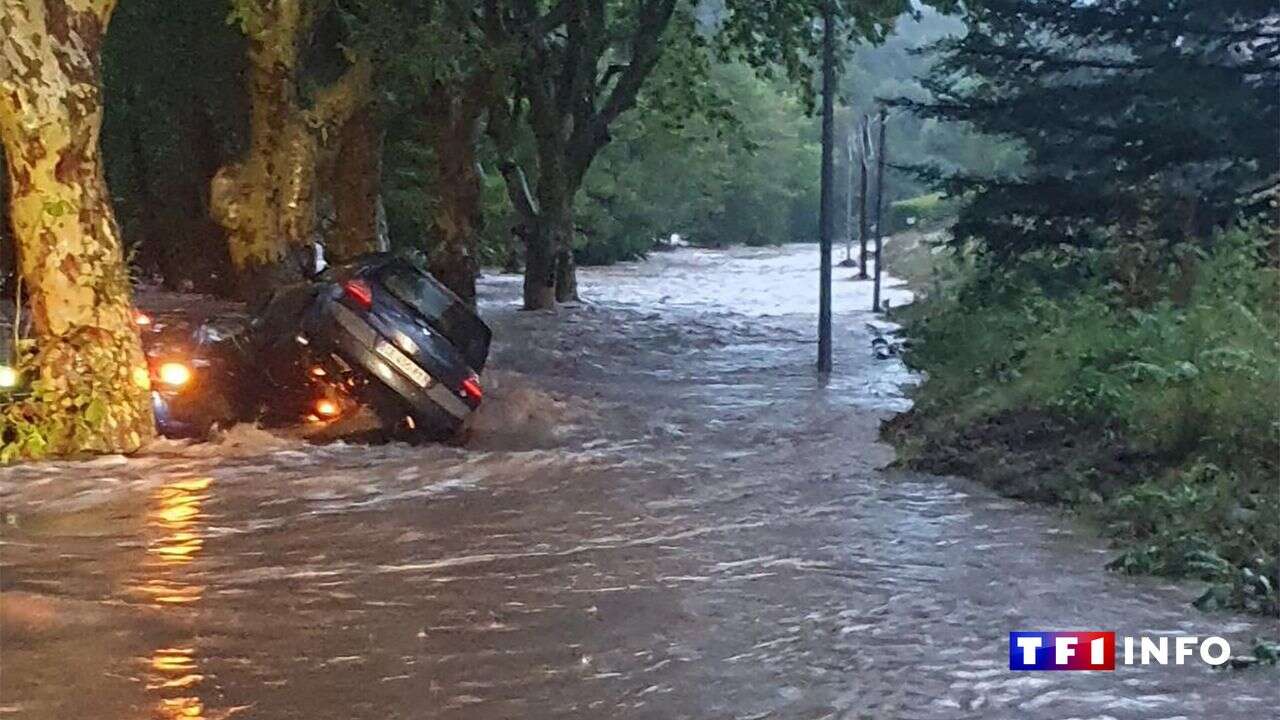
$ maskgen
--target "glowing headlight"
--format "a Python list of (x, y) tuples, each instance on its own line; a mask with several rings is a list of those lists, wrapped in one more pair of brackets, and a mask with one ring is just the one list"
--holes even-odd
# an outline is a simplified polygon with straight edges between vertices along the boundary
[(157, 372), (157, 379), (165, 385), (172, 387), (180, 387), (186, 385), (191, 379), (191, 371), (185, 364), (178, 362), (168, 362), (161, 365)]
[(0, 365), (0, 389), (6, 389), (15, 387), (19, 384), (20, 377), (19, 373), (12, 367), (5, 365)]

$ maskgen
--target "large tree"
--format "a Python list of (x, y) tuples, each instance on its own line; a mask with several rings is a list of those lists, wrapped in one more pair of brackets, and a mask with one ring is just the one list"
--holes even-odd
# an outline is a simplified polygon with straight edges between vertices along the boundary
[(39, 427), (47, 447), (26, 450), (131, 452), (155, 432), (148, 392), (148, 371), (133, 318), (129, 279), (99, 155), (99, 136), (103, 112), (100, 85), (100, 52), (115, 0), (4, 0), (0, 5), (0, 137), (4, 142), (10, 188), (10, 213), (22, 277), (30, 299), (36, 344), (31, 412), (22, 419)]
[(1123, 251), (1139, 264), (1159, 272), (1171, 259), (1192, 257), (1178, 248), (1189, 242), (1208, 242), (1212, 229), (1238, 213), (1241, 199), (1280, 171), (1280, 12), (1273, 1), (1107, 0), (1086, 3), (1063, 0), (983, 0), (966, 14), (967, 34), (938, 44), (939, 62), (925, 82), (934, 99), (904, 104), (931, 118), (969, 123), (981, 131), (1014, 139), (1026, 150), (1027, 167), (1019, 174), (999, 176), (960, 172), (938, 174), (945, 188), (966, 199), (954, 236), (958, 243), (976, 242), (998, 260), (1065, 245)]
[[(322, 21), (333, 23), (334, 6), (326, 0), (234, 0), (234, 16), (247, 38), (249, 62), (250, 140), (247, 156), (219, 171), (212, 184), (211, 208), (216, 220), (227, 229), (230, 253), (242, 297), (257, 297), (274, 285), (300, 277), (308, 250), (317, 237), (319, 179), (339, 147), (345, 125), (359, 117), (372, 100), (372, 64), (369, 58), (353, 54), (325, 31)], [(317, 87), (305, 93), (303, 87)]]
[(332, 225), (322, 236), (326, 260), (331, 263), (344, 263), (366, 253), (386, 250), (389, 246), (382, 192), (383, 157), (385, 133), (376, 102), (367, 102), (348, 117), (339, 130), (335, 151), (328, 153), (322, 191), (327, 191), (332, 203)]
[[(574, 200), (594, 159), (611, 140), (610, 129), (618, 118), (635, 107), (639, 93), (667, 50), (697, 58), (706, 52), (711, 37), (718, 38), (722, 58), (738, 56), (768, 75), (778, 69), (808, 90), (820, 42), (820, 17), (824, 9), (831, 9), (843, 42), (881, 41), (892, 28), (894, 19), (911, 8), (908, 0), (724, 0), (718, 3), (699, 3), (680, 0), (561, 0), (539, 13), (535, 3), (504, 3), (487, 1), (486, 29), (496, 46), (520, 47), (512, 88), (491, 111), (489, 129), (503, 157), (502, 170), (513, 204), (522, 218), (521, 231), (526, 244), (525, 306), (539, 309), (577, 296), (573, 264)], [(515, 152), (514, 132), (519, 122), (529, 126), (535, 151), (522, 163)], [(931, 5), (951, 5), (950, 0), (936, 0)]]
[(499, 77), (510, 70), (510, 57), (504, 63), (503, 48), (490, 44), (481, 28), (484, 10), (477, 0), (362, 0), (348, 5), (359, 29), (359, 42), (373, 53), (379, 83), (388, 88), (389, 106), (401, 116), (397, 127), (406, 128), (413, 142), (430, 150), (429, 167), (417, 168), (420, 175), (432, 177), (416, 204), (429, 210), (425, 238), (402, 239), (426, 252), (430, 271), (466, 302), (475, 303), (475, 279), (478, 272), (477, 237), (482, 225), (482, 175), (478, 153), (486, 111), (500, 85)]
[[(489, 131), (502, 156), (501, 167), (514, 206), (522, 219), (519, 231), (526, 245), (524, 304), (529, 309), (545, 308), (578, 297), (573, 263), (574, 199), (592, 162), (610, 140), (610, 127), (621, 115), (634, 107), (642, 86), (660, 60), (668, 30), (675, 21), (691, 28), (695, 21), (690, 8), (672, 0), (640, 0), (636, 2), (611, 2), (607, 0), (563, 0), (540, 14), (533, 3), (487, 1), (483, 27), (494, 46), (515, 51), (517, 59), (508, 92), (500, 94), (490, 110)], [(530, 128), (534, 147), (532, 155), (523, 161), (515, 151), (519, 122)]]

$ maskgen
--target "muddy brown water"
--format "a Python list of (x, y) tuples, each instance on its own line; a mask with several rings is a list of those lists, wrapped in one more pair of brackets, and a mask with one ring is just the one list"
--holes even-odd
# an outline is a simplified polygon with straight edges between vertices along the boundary
[(872, 360), (866, 286), (837, 271), (837, 372), (824, 384), (812, 374), (816, 252), (811, 246), (757, 251), (663, 253), (646, 263), (583, 271), (584, 304), (553, 313), (517, 313), (518, 278), (496, 277), (482, 283), (483, 307), (498, 337), (486, 405), (468, 447), (308, 446), (241, 426), (210, 445), (160, 443), (143, 456), (0, 469), (4, 523), (0, 556), (0, 717), (43, 718), (1167, 718), (1271, 718), (1280, 702), (1280, 674), (1270, 670), (1222, 671), (1202, 666), (1122, 668), (1113, 673), (1012, 673), (1007, 670), (1007, 633), (1015, 629), (1085, 629), (1226, 636), (1241, 653), (1255, 636), (1280, 636), (1272, 620), (1197, 612), (1187, 606), (1196, 588), (1112, 575), (1101, 567), (1112, 551), (1070, 520), (957, 480), (884, 470), (893, 452), (876, 441), (878, 421), (907, 406), (900, 387), (912, 379), (898, 362)]

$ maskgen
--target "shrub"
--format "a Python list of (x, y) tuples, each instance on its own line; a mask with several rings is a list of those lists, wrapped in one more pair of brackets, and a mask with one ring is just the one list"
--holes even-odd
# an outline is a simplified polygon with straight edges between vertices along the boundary
[(1118, 537), (1134, 545), (1114, 565), (1126, 571), (1194, 576), (1219, 583), (1206, 605), (1229, 604), (1276, 612), (1277, 548), (1280, 544), (1280, 502), (1275, 481), (1280, 471), (1280, 272), (1265, 260), (1266, 233), (1256, 225), (1220, 233), (1207, 251), (1190, 251), (1158, 275), (1157, 285), (1138, 296), (1114, 278), (1114, 255), (1105, 251), (1034, 254), (1013, 267), (996, 267), (964, 256), (951, 269), (951, 280), (901, 316), (913, 341), (907, 360), (928, 375), (916, 398), (922, 427), (959, 434), (973, 425), (1020, 412), (1048, 416), (1084, 441), (1071, 444), (1054, 468), (1076, 478), (1057, 491), (1059, 501), (1073, 502), (1095, 491), (1103, 491), (1103, 512)]

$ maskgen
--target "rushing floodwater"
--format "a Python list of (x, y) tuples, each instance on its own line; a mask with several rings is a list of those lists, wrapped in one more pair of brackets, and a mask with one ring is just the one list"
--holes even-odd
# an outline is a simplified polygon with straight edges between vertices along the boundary
[(1223, 671), (1201, 666), (1120, 669), (1113, 673), (1009, 673), (1006, 635), (1012, 629), (1111, 629), (1123, 633), (1221, 634), (1243, 652), (1254, 636), (1277, 636), (1274, 621), (1197, 613), (1186, 605), (1192, 589), (1105, 573), (1106, 547), (1064, 519), (960, 481), (884, 470), (893, 453), (875, 440), (879, 420), (906, 406), (899, 387), (910, 379), (899, 363), (871, 358), (867, 286), (836, 270), (837, 371), (824, 386), (813, 375), (816, 250), (810, 246), (764, 251), (675, 251), (643, 263), (581, 273), (585, 304), (553, 313), (517, 313), (518, 278), (493, 278), (481, 285), (497, 342), (487, 404), (467, 448), (307, 446), (240, 427), (210, 446), (162, 443), (145, 456), (0, 469), (3, 509), (0, 718), (372, 718), (1270, 718), (1280, 702), (1280, 675), (1271, 670)]

